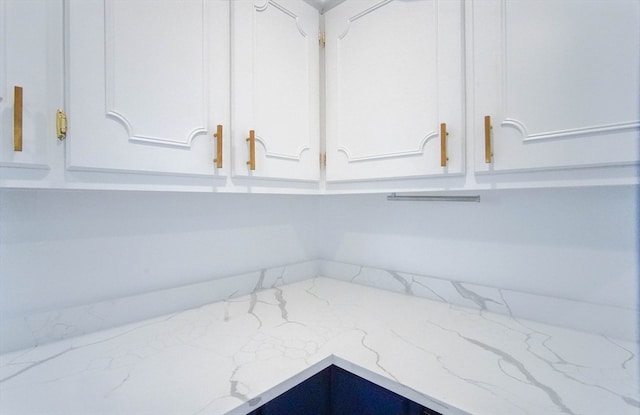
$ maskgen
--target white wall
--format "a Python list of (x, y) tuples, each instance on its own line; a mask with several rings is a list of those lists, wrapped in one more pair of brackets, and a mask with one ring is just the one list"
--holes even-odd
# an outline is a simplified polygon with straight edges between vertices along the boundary
[(632, 187), (608, 188), (539, 189), (481, 192), (482, 203), (387, 202), (384, 195), (348, 196), (334, 196), (322, 198), (322, 206), (325, 234), (319, 255), (323, 258), (387, 269), (459, 280), (492, 286), (605, 304), (636, 307), (638, 294), (638, 234), (636, 189)]
[(481, 204), (397, 202), (386, 202), (384, 195), (298, 196), (119, 192), (0, 190), (0, 314), (16, 316), (103, 300), (317, 258), (321, 258), (575, 299), (635, 308), (638, 290), (636, 190), (628, 187), (483, 192)]
[(256, 195), (118, 192), (1, 190), (0, 198), (0, 314), (12, 317), (82, 304), (212, 279), (315, 258), (318, 254), (316, 221), (311, 220), (316, 213), (314, 197)]

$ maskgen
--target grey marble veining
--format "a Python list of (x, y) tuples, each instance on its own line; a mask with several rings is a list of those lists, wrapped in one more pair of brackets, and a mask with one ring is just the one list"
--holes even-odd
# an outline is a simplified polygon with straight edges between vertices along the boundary
[(331, 261), (320, 261), (320, 275), (392, 291), (471, 308), (478, 310), (494, 312), (514, 317), (533, 320), (636, 342), (640, 340), (639, 324), (640, 320), (640, 310), (604, 304), (598, 304), (497, 288), (434, 277), (368, 267)]
[(318, 260), (270, 268), (189, 285), (145, 293), (57, 310), (41, 312), (18, 318), (3, 318), (0, 322), (0, 337), (2, 337), (0, 353), (74, 337), (145, 319), (259, 291), (314, 277), (318, 275)]
[[(319, 276), (333, 278), (483, 311), (490, 311), (518, 318), (523, 318), (638, 342), (639, 310), (538, 295), (421, 275), (323, 260), (314, 260), (300, 263), (260, 270), (210, 281), (62, 309), (41, 312), (19, 317), (2, 316), (0, 320), (0, 353), (66, 339), (125, 324), (222, 300), (250, 294), (253, 301), (251, 311), (255, 308), (259, 291)], [(281, 313), (285, 313), (286, 298), (280, 298)]]
[(476, 307), (464, 307), (326, 278), (317, 278), (257, 291), (188, 310), (0, 356), (0, 413), (7, 414), (98, 414), (144, 413), (165, 414), (244, 414), (330, 364), (336, 364), (447, 415), (582, 414), (638, 415), (639, 406), (638, 344), (517, 318)]

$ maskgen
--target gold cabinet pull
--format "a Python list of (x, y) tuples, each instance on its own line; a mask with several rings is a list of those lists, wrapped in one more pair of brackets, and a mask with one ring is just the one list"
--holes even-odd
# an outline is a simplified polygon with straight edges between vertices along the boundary
[(492, 151), (491, 132), (492, 134), (491, 116), (484, 116), (484, 124), (485, 146), (485, 163), (491, 163), (493, 155)]
[(58, 109), (56, 113), (56, 126), (57, 138), (62, 141), (66, 138), (67, 130), (67, 118), (65, 112), (60, 109)]
[(441, 148), (441, 166), (443, 167), (447, 166), (448, 157), (447, 156), (447, 138), (448, 134), (446, 126), (446, 123), (441, 123), (440, 126)]
[(217, 125), (216, 133), (212, 135), (217, 139), (216, 148), (216, 158), (213, 159), (213, 162), (216, 163), (216, 167), (219, 169), (223, 167), (223, 125)]
[(245, 140), (249, 142), (249, 151), (250, 155), (249, 159), (246, 163), (252, 171), (256, 169), (255, 156), (255, 132), (254, 130), (250, 130), (249, 135), (249, 137)]
[(13, 132), (14, 140), (14, 151), (22, 152), (23, 142), (23, 88), (19, 86), (14, 86), (14, 134)]

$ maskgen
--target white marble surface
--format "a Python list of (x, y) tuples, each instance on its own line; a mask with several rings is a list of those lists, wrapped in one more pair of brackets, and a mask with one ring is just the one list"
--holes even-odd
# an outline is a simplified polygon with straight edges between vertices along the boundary
[(498, 313), (636, 342), (639, 338), (639, 309), (634, 309), (521, 292), (429, 276), (318, 259), (283, 266), (279, 266), (188, 285), (54, 310), (41, 311), (22, 316), (0, 315), (0, 354), (28, 347), (40, 345), (195, 307), (251, 293), (267, 288), (277, 287), (322, 275), (327, 277), (476, 309), (491, 311)]
[(319, 261), (313, 260), (282, 266), (274, 267), (193, 284), (102, 301), (95, 303), (78, 305), (57, 310), (49, 310), (18, 317), (2, 316), (0, 320), (0, 354), (28, 347), (40, 345), (94, 332), (121, 325), (192, 308), (222, 300), (315, 277), (318, 275)]
[(316, 278), (243, 296), (160, 317), (0, 356), (0, 414), (243, 414), (329, 364), (336, 363), (446, 414), (504, 415), (531, 414), (640, 414), (637, 343), (512, 318), (489, 311), (462, 307), (325, 278)]
[(479, 310), (486, 310), (507, 315), (618, 338), (636, 342), (640, 341), (639, 323), (640, 315), (638, 308), (623, 307), (611, 304), (600, 304), (570, 299), (487, 286), (429, 276), (324, 260), (320, 262), (321, 275), (365, 285), (472, 308)]

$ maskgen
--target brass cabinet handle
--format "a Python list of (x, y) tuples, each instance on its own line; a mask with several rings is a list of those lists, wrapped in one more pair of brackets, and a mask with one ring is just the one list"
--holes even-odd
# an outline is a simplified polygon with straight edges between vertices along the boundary
[(249, 137), (245, 140), (249, 142), (249, 151), (250, 155), (249, 159), (246, 163), (252, 171), (256, 169), (255, 156), (255, 131), (250, 129), (249, 133)]
[(441, 166), (443, 167), (447, 166), (448, 157), (447, 156), (447, 138), (448, 134), (446, 126), (446, 123), (441, 123), (440, 126), (441, 148)]
[(491, 133), (492, 133), (491, 116), (484, 116), (484, 123), (485, 145), (485, 163), (491, 163), (493, 154), (492, 151)]
[(223, 167), (223, 125), (217, 125), (216, 133), (212, 135), (217, 139), (216, 148), (216, 158), (213, 159), (213, 162), (216, 163), (216, 167), (219, 169)]
[(19, 86), (14, 86), (14, 151), (22, 152), (23, 142), (23, 88)]

